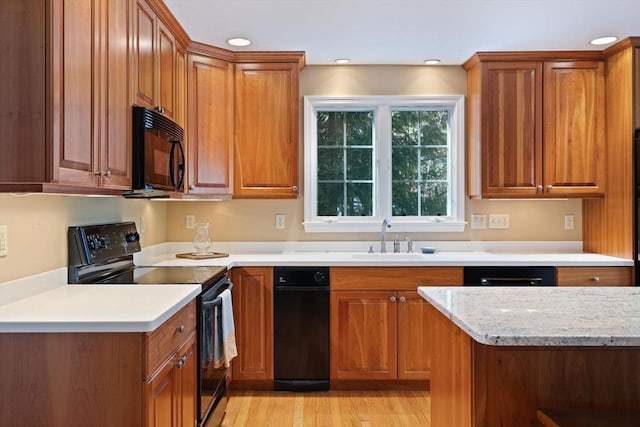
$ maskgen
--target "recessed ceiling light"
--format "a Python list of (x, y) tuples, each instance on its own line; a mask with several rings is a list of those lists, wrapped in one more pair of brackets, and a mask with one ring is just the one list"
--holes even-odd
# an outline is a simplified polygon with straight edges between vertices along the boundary
[(247, 46), (251, 44), (251, 41), (248, 39), (240, 37), (235, 37), (237, 38), (231, 38), (227, 40), (228, 44), (233, 46), (242, 47)]
[(440, 63), (441, 61), (438, 59), (428, 59), (423, 62), (427, 65), (435, 65)]
[(605, 37), (601, 37), (591, 40), (590, 43), (592, 45), (603, 45), (612, 43), (618, 40), (619, 39), (615, 36), (603, 36)]
[(346, 58), (338, 58), (340, 59), (336, 59), (335, 62), (337, 64), (346, 64), (350, 63), (350, 60)]

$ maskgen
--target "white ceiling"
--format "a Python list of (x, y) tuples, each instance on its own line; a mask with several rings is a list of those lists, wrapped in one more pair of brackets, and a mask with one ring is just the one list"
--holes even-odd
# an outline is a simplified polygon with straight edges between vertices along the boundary
[[(166, 4), (193, 40), (233, 50), (305, 50), (307, 64), (332, 64), (336, 58), (350, 58), (353, 64), (422, 64), (426, 58), (439, 58), (446, 65), (460, 64), (477, 51), (544, 50), (570, 50), (603, 49), (589, 45), (589, 40), (604, 35), (615, 35), (621, 38), (640, 35), (640, 0), (165, 0)], [(247, 37), (254, 43), (246, 48), (234, 48), (225, 44), (228, 37)]]

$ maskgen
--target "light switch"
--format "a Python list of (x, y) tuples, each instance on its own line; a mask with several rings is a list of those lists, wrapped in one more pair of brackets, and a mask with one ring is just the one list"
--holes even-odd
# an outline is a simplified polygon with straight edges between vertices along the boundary
[(0, 225), (0, 257), (3, 257), (8, 256), (8, 229), (7, 225)]

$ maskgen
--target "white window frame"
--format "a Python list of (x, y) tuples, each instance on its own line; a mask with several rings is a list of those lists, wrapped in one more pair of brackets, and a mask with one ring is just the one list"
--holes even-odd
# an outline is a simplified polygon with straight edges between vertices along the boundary
[[(464, 95), (427, 96), (354, 96), (350, 97), (304, 96), (304, 228), (306, 232), (380, 232), (382, 220), (386, 219), (390, 222), (392, 231), (405, 232), (463, 232), (465, 227), (464, 148)], [(451, 109), (450, 122), (450, 137), (448, 178), (449, 186), (449, 201), (451, 208), (451, 216), (423, 216), (393, 217), (391, 209), (391, 109), (419, 109), (425, 107), (445, 107)], [(373, 148), (375, 161), (373, 177), (374, 204), (373, 209), (374, 215), (369, 217), (327, 216), (317, 216), (317, 116), (317, 111), (345, 111), (374, 110)], [(387, 187), (388, 191), (380, 190)]]

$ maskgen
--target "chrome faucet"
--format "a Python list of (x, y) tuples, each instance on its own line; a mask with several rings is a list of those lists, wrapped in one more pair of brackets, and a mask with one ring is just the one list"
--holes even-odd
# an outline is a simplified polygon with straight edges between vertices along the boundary
[(385, 238), (386, 229), (391, 227), (391, 226), (386, 218), (382, 221), (381, 240), (381, 246), (380, 253), (386, 253), (386, 236)]

